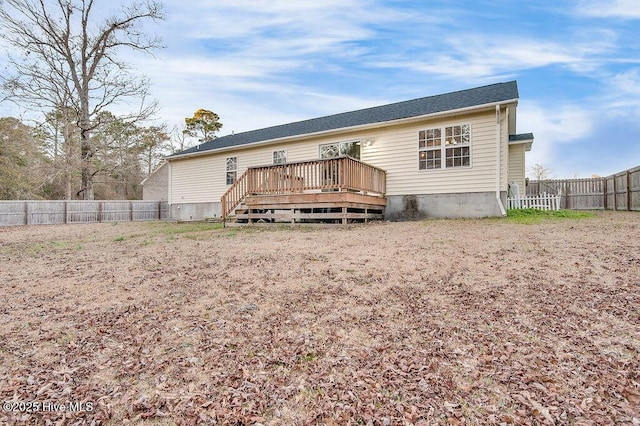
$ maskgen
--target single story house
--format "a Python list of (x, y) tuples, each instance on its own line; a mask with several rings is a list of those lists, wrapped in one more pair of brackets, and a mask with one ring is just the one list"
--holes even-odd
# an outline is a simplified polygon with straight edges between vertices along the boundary
[(517, 134), (516, 129), (516, 110), (519, 96), (516, 80), (475, 88), (363, 109), (220, 137), (167, 157), (168, 197), (171, 218), (178, 220), (201, 220), (207, 218), (231, 218), (303, 221), (323, 212), (335, 219), (362, 218), (384, 218), (388, 220), (501, 216), (505, 214), (505, 204), (510, 184), (525, 192), (525, 152), (530, 150), (533, 140), (532, 133)]

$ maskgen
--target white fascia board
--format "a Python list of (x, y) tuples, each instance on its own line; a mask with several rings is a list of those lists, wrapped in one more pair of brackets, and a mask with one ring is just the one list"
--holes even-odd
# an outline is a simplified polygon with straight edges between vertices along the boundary
[(485, 104), (434, 113), (388, 121), (372, 123), (357, 126), (345, 127), (312, 133), (295, 135), (274, 139), (215, 149), (211, 149), (200, 152), (196, 152), (164, 158), (168, 161), (178, 160), (193, 157), (240, 150), (251, 147), (260, 146), (297, 141), (336, 134), (355, 131), (366, 130), (395, 125), (409, 124), (409, 123), (421, 121), (425, 119), (433, 119), (475, 111), (492, 110), (499, 105), (508, 105), (515, 104), (517, 107), (518, 98)]
[(534, 139), (525, 139), (523, 140), (513, 141), (509, 141), (509, 146), (516, 145), (520, 145), (524, 144), (525, 145), (525, 149), (526, 151), (530, 151), (531, 150)]

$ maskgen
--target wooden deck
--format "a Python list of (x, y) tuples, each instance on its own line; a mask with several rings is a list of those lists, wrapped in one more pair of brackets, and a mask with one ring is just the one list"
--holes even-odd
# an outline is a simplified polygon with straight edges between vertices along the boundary
[(348, 157), (342, 157), (333, 159), (319, 160), (252, 168), (248, 169), (222, 197), (223, 217), (225, 221), (250, 224), (261, 223), (336, 223), (343, 224), (382, 219), (386, 202), (384, 195), (386, 184), (386, 175), (384, 171)]

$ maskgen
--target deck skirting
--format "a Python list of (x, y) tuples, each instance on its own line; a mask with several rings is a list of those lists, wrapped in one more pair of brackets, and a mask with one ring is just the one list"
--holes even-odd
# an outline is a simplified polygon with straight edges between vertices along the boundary
[(386, 201), (384, 197), (367, 195), (359, 193), (343, 191), (344, 192), (326, 192), (286, 194), (249, 195), (229, 219), (238, 223), (245, 223), (249, 224), (262, 222), (273, 223), (339, 223), (343, 224), (383, 219)]

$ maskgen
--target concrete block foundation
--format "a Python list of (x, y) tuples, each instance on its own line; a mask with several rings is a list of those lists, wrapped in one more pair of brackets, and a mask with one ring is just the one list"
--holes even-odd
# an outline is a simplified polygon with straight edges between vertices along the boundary
[[(387, 196), (387, 205), (385, 211), (385, 220), (394, 221), (403, 221), (418, 220), (434, 218), (476, 218), (501, 216), (501, 212), (494, 192), (483, 192), (477, 193), (435, 194), (409, 195), (395, 195)], [(501, 192), (502, 205), (506, 205), (506, 192)]]
[[(495, 197), (495, 192), (484, 192), (480, 193), (432, 194), (410, 195), (392, 195), (386, 197), (387, 203), (384, 213), (385, 220), (394, 221), (404, 221), (445, 218), (476, 218), (501, 216), (501, 212)], [(221, 202), (209, 202), (207, 203), (182, 203), (170, 205), (170, 219), (180, 221), (199, 221), (207, 219), (221, 217)], [(502, 205), (506, 205), (507, 192), (501, 192)]]
[(170, 204), (170, 217), (172, 220), (183, 221), (200, 221), (202, 220), (221, 217), (221, 202), (211, 202), (207, 203), (188, 203)]

